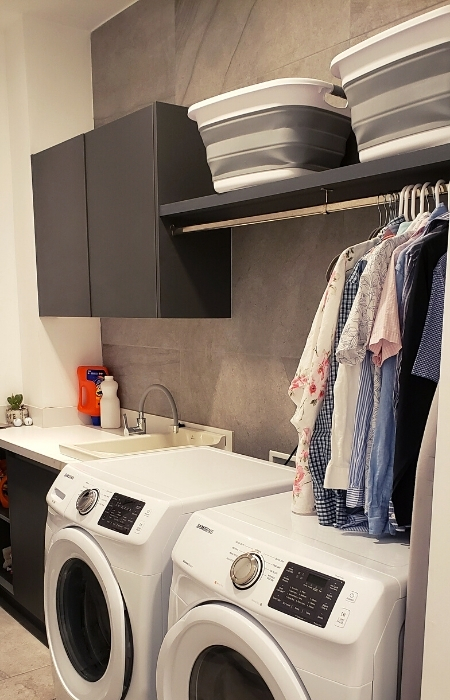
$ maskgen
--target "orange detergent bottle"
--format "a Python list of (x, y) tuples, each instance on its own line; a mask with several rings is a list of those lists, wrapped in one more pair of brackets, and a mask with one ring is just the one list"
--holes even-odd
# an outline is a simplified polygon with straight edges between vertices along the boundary
[(96, 426), (100, 426), (100, 400), (102, 396), (101, 388), (101, 384), (105, 376), (110, 374), (108, 370), (105, 366), (79, 366), (77, 370), (79, 388), (78, 411), (90, 415), (92, 420), (92, 424)]

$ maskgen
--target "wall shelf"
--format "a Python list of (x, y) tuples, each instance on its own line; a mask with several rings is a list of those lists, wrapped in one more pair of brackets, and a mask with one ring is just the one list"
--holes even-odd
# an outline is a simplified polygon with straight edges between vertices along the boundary
[(270, 215), (275, 213), (317, 206), (325, 203), (325, 188), (329, 204), (381, 195), (400, 190), (405, 185), (428, 181), (433, 183), (440, 178), (450, 180), (450, 144), (398, 155), (365, 163), (359, 163), (279, 182), (256, 186), (221, 194), (214, 194), (197, 198), (161, 205), (159, 211), (164, 223), (174, 229), (174, 233), (183, 232), (175, 230), (184, 227), (219, 222), (253, 216)]

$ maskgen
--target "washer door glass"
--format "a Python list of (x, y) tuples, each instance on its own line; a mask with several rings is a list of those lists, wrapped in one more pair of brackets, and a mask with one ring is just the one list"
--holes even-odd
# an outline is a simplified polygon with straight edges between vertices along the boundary
[(192, 670), (189, 686), (189, 700), (274, 700), (273, 696), (264, 680), (252, 664), (237, 651), (226, 646), (214, 645), (204, 650), (197, 659)]
[(72, 664), (81, 677), (88, 681), (93, 682), (100, 680), (105, 673), (109, 662), (111, 651), (111, 627), (106, 599), (95, 575), (89, 566), (83, 561), (73, 557), (64, 564), (59, 574), (56, 593), (56, 605), (59, 629), (66, 652)]

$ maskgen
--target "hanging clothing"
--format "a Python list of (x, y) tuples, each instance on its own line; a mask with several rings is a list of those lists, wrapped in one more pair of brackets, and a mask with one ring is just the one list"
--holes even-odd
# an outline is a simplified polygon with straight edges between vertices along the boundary
[[(399, 236), (394, 236), (380, 243), (368, 258), (367, 265), (361, 277), (357, 294), (337, 349), (336, 356), (340, 364), (335, 386), (335, 402), (331, 443), (331, 458), (327, 468), (325, 479), (325, 487), (347, 489), (349, 480), (349, 470), (355, 425), (357, 401), (359, 391), (361, 364), (364, 359), (372, 330), (376, 312), (393, 250), (409, 238), (411, 234), (407, 232)], [(395, 233), (403, 220), (401, 216), (388, 225), (391, 232)]]
[[(324, 399), (316, 421), (310, 444), (310, 464), (317, 515), (320, 525), (341, 527), (347, 522), (347, 512), (345, 500), (346, 493), (344, 490), (324, 488), (324, 477), (331, 454), (331, 439), (332, 419), (334, 403), (334, 387), (338, 370), (338, 363), (333, 351), (330, 357), (330, 369)], [(346, 280), (340, 306), (333, 349), (337, 347), (343, 329), (347, 320), (358, 289), (360, 277), (367, 262), (363, 256), (356, 264)]]
[(429, 218), (429, 213), (417, 216), (414, 222), (407, 224), (407, 231), (412, 234), (410, 239), (397, 247), (392, 255), (370, 341), (369, 348), (374, 352), (373, 359), (375, 367), (374, 409), (369, 434), (366, 467), (366, 477), (365, 510), (367, 517), (367, 530), (371, 535), (379, 536), (390, 531), (389, 518), (392, 487), (396, 424), (394, 406), (394, 390), (397, 368), (397, 354), (401, 349), (402, 342), (399, 313), (399, 306), (403, 290), (403, 278), (398, 273), (397, 264), (400, 254), (413, 244), (424, 231)]
[(374, 393), (374, 367), (370, 355), (367, 351), (361, 366), (359, 389), (355, 414), (355, 423), (349, 468), (348, 485), (346, 500), (347, 508), (363, 508), (365, 501), (365, 480), (367, 445), (367, 441), (373, 409)]
[(440, 375), (440, 369), (443, 323), (447, 254), (444, 254), (439, 260), (433, 272), (433, 279), (430, 300), (422, 337), (416, 359), (413, 366), (412, 373), (414, 375), (426, 378), (438, 383)]
[(289, 389), (289, 394), (297, 408), (291, 421), (299, 433), (299, 443), (296, 459), (296, 472), (293, 491), (293, 512), (301, 514), (313, 513), (315, 509), (312, 481), (309, 466), (309, 450), (311, 437), (317, 416), (323, 402), (329, 371), (329, 361), (335, 334), (339, 309), (347, 272), (352, 269), (357, 261), (379, 241), (374, 239), (346, 249), (340, 256), (333, 271), (317, 311), (295, 376)]
[(417, 355), (423, 332), (430, 299), (434, 268), (447, 249), (448, 231), (448, 213), (432, 222), (428, 235), (423, 241), (418, 255), (408, 308), (406, 312), (399, 386), (394, 464), (393, 491), (392, 497), (396, 518), (399, 525), (407, 526), (411, 524), (411, 520), (416, 466), (421, 443), (436, 384), (429, 379), (412, 374), (412, 369)]

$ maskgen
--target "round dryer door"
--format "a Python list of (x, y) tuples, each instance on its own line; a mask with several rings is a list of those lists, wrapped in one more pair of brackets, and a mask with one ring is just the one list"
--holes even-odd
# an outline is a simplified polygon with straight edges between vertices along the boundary
[(157, 669), (157, 690), (158, 700), (234, 700), (241, 698), (248, 700), (309, 700), (309, 696), (295, 670), (280, 647), (264, 627), (247, 613), (227, 604), (212, 603), (196, 607), (187, 612), (168, 632), (161, 647)]
[(46, 559), (44, 589), (44, 599), (47, 634), (54, 667), (60, 683), (69, 697), (85, 700), (95, 697), (95, 700), (120, 700), (125, 697), (131, 679), (132, 661), (132, 644), (130, 624), (119, 586), (109, 563), (96, 541), (86, 532), (74, 527), (67, 527), (58, 532), (52, 540)]

